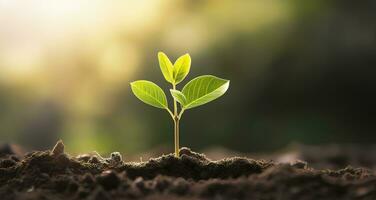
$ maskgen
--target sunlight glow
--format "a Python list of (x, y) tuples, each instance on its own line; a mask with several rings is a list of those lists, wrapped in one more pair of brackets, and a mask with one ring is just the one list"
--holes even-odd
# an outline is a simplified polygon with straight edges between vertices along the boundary
[[(108, 49), (107, 45), (119, 34), (132, 35), (139, 35), (146, 34), (149, 27), (153, 24), (154, 16), (157, 12), (152, 8), (159, 5), (159, 1), (151, 2), (145, 0), (131, 1), (119, 1), (115, 0), (111, 1), (95, 0), (51, 0), (47, 1), (37, 0), (31, 0), (23, 1), (19, 0), (11, 1), (6, 1), (2, 0), (0, 3), (0, 22), (1, 26), (0, 41), (0, 72), (3, 72), (0, 80), (5, 78), (5, 72), (7, 81), (11, 81), (13, 79), (24, 78), (24, 76), (33, 74), (33, 71), (45, 68), (58, 67), (59, 59), (53, 63), (45, 63), (51, 55), (69, 54), (69, 56), (63, 56), (66, 61), (77, 55), (77, 50), (91, 54), (99, 54), (103, 52), (99, 49)], [(130, 58), (132, 67), (137, 62)], [(133, 58), (137, 57), (137, 52), (132, 52)], [(108, 57), (108, 55), (99, 55), (99, 57)], [(118, 65), (113, 60), (112, 64)], [(125, 68), (132, 70), (129, 66)], [(118, 56), (122, 52), (117, 52)], [(96, 68), (95, 64), (91, 67)], [(122, 65), (128, 65), (123, 62)]]
[[(119, 126), (103, 125), (116, 132), (127, 132), (125, 137), (137, 140), (146, 138), (150, 128), (138, 123), (138, 116), (127, 106), (129, 83), (140, 75), (151, 77), (159, 69), (152, 65), (157, 65), (156, 56), (158, 51), (165, 51), (172, 55), (177, 55), (186, 53), (203, 55), (218, 44), (229, 42), (235, 33), (249, 34), (271, 24), (277, 24), (288, 17), (283, 1), (241, 0), (237, 1), (227, 0), (206, 1), (142, 0), (0, 0), (0, 90), (3, 86), (12, 93), (3, 94), (10, 99), (21, 99), (25, 107), (32, 107), (34, 103), (51, 105), (62, 118), (61, 133), (71, 143), (77, 140), (71, 147), (73, 151), (78, 151), (101, 144), (106, 140), (114, 139), (108, 136), (98, 139), (103, 131), (99, 129), (98, 119), (111, 118), (111, 122)], [(122, 141), (116, 139), (120, 148), (142, 148), (130, 140)], [(118, 138), (123, 136), (114, 133), (111, 137)], [(120, 115), (112, 116), (117, 112), (125, 112)], [(17, 104), (15, 110), (21, 113)], [(80, 141), (87, 141), (85, 145)]]

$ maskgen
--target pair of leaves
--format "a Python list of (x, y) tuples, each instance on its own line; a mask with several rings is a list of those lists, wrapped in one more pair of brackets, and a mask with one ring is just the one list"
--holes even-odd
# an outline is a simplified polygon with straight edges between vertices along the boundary
[(188, 74), (190, 70), (191, 62), (191, 58), (189, 54), (186, 54), (180, 57), (176, 60), (174, 64), (172, 64), (170, 60), (167, 56), (167, 55), (162, 52), (158, 53), (159, 64), (163, 75), (168, 82), (173, 84), (175, 85), (183, 81)]
[[(229, 86), (229, 81), (224, 79), (219, 78), (211, 75), (205, 75), (196, 78), (192, 80), (185, 86), (181, 92), (177, 90), (171, 90), (172, 96), (182, 105), (183, 109), (188, 109), (196, 107), (205, 104), (218, 98), (224, 94), (227, 90)], [(165, 93), (163, 91), (160, 87), (153, 83), (149, 81), (142, 80), (131, 83), (131, 87), (133, 92), (139, 99), (145, 103), (158, 108), (167, 109), (168, 105)]]

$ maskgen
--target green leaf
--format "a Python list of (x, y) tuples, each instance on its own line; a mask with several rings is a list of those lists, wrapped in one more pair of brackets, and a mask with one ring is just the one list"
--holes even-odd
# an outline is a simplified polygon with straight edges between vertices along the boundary
[(159, 62), (160, 68), (162, 72), (163, 75), (168, 82), (173, 83), (174, 83), (173, 72), (173, 65), (167, 56), (167, 55), (162, 52), (159, 52), (158, 55)]
[(159, 86), (152, 82), (144, 80), (140, 80), (131, 83), (131, 88), (135, 96), (142, 101), (147, 104), (158, 108), (167, 109), (168, 107), (167, 99), (165, 94), (161, 88)]
[(182, 92), (186, 98), (186, 103), (183, 109), (188, 109), (196, 107), (205, 104), (218, 98), (224, 94), (228, 90), (230, 81), (223, 79), (210, 75), (205, 75), (196, 78), (192, 80), (183, 88)]
[(186, 54), (178, 58), (174, 64), (173, 75), (175, 84), (177, 84), (184, 80), (184, 79), (188, 74), (190, 70), (191, 62), (191, 58), (189, 54)]
[(179, 102), (183, 107), (186, 105), (186, 99), (185, 95), (181, 92), (177, 90), (172, 89), (170, 90), (171, 94), (175, 100)]

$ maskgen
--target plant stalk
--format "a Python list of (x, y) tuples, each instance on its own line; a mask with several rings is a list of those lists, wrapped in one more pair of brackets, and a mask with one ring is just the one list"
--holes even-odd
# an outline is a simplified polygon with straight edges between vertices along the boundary
[[(174, 111), (173, 115), (174, 127), (174, 139), (175, 153), (175, 157), (180, 157), (179, 152), (180, 147), (179, 144), (179, 124), (180, 116), (178, 114), (177, 102), (174, 98), (173, 103), (174, 101)], [(177, 85), (173, 84), (173, 89), (176, 90), (176, 86)]]
[(179, 144), (179, 119), (177, 116), (174, 120), (174, 135), (175, 151), (175, 157), (179, 157), (180, 156), (179, 153), (179, 147), (180, 149)]

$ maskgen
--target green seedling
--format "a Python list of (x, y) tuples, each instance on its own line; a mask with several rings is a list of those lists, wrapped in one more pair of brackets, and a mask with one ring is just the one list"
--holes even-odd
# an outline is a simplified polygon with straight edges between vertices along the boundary
[[(191, 58), (189, 54), (186, 54), (178, 58), (174, 64), (168, 58), (163, 52), (159, 52), (158, 56), (160, 68), (166, 81), (172, 84), (172, 88), (170, 92), (173, 98), (173, 111), (170, 110), (168, 106), (168, 102), (164, 91), (159, 86), (152, 82), (144, 80), (139, 80), (131, 83), (131, 88), (135, 96), (146, 104), (159, 108), (164, 109), (170, 114), (174, 122), (174, 132), (175, 152), (175, 156), (179, 158), (179, 123), (184, 112), (189, 109), (197, 107), (217, 99), (225, 93), (229, 87), (230, 81), (216, 77), (212, 75), (206, 75), (200, 76), (188, 82), (181, 91), (177, 90), (177, 85), (183, 81), (190, 71), (191, 62)], [(178, 109), (177, 103), (180, 103), (180, 112)]]

